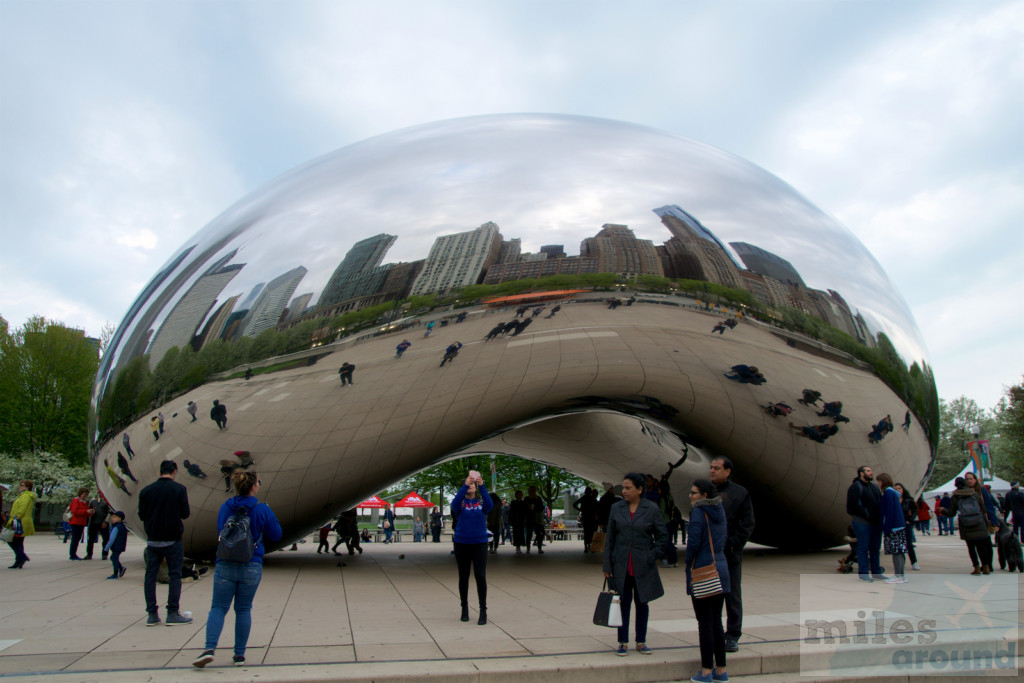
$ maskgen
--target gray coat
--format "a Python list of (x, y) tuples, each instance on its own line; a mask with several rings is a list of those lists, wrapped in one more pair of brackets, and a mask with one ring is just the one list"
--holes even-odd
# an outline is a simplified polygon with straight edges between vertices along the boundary
[(662, 596), (664, 592), (656, 562), (664, 556), (668, 536), (666, 526), (659, 508), (649, 500), (642, 497), (631, 520), (627, 501), (621, 500), (612, 505), (606, 530), (603, 571), (612, 574), (610, 582), (617, 592), (622, 593), (628, 569), (629, 559), (631, 554), (638, 596), (641, 602), (649, 602)]

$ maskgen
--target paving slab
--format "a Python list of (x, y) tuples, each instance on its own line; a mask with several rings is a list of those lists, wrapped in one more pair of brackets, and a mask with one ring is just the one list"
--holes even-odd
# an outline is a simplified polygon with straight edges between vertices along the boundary
[[(535, 681), (582, 682), (687, 680), (698, 666), (697, 629), (681, 569), (662, 569), (666, 595), (652, 604), (648, 642), (655, 654), (615, 657), (615, 631), (590, 624), (594, 601), (602, 583), (601, 557), (583, 554), (579, 540), (549, 543), (544, 554), (515, 556), (506, 545), (488, 559), (488, 625), (477, 626), (475, 604), (469, 622), (460, 622), (456, 569), (447, 543), (366, 544), (363, 556), (344, 556), (347, 566), (339, 569), (335, 555), (316, 555), (316, 541), (267, 556), (264, 578), (256, 598), (246, 668), (230, 666), (233, 620), (229, 614), (214, 664), (199, 672), (190, 663), (204, 648), (206, 614), (211, 600), (212, 575), (183, 583), (182, 609), (193, 611), (193, 625), (145, 627), (140, 541), (133, 537), (123, 558), (129, 570), (124, 579), (109, 582), (107, 562), (67, 562), (65, 546), (52, 534), (40, 534), (27, 540), (32, 561), (22, 570), (2, 570), (5, 599), (0, 608), (0, 681), (142, 681), (321, 681), (334, 680)], [(729, 656), (730, 677), (735, 680), (839, 680), (843, 677), (801, 676), (801, 601), (839, 614), (874, 600), (891, 601), (897, 589), (908, 599), (927, 585), (922, 576), (966, 574), (970, 569), (965, 546), (956, 538), (922, 536), (917, 545), (922, 572), (911, 572), (907, 586), (858, 583), (855, 576), (840, 577), (833, 570), (846, 548), (797, 555), (758, 547), (749, 548), (744, 561), (745, 631), (740, 652)], [(991, 622), (1020, 652), (1020, 600), (992, 612)], [(801, 575), (839, 577), (814, 595), (801, 595)], [(924, 681), (928, 677), (895, 677), (872, 680)], [(959, 603), (952, 591), (939, 610)]]

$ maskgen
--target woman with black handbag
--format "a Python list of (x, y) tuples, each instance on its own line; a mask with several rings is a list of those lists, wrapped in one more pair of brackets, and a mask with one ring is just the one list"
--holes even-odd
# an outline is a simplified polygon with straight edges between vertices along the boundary
[(713, 681), (727, 681), (725, 641), (722, 617), (725, 596), (730, 590), (728, 565), (724, 553), (727, 537), (727, 525), (725, 512), (715, 487), (710, 480), (698, 479), (690, 486), (689, 495), (692, 507), (689, 521), (685, 559), (687, 588), (687, 594), (690, 595), (698, 625), (701, 670), (690, 679), (697, 683), (709, 683)]
[(636, 603), (636, 649), (642, 654), (651, 654), (652, 650), (645, 644), (649, 613), (649, 602), (662, 596), (664, 592), (657, 566), (665, 551), (668, 535), (661, 512), (656, 504), (643, 498), (645, 479), (643, 474), (629, 473), (622, 482), (622, 500), (612, 504), (606, 529), (604, 556), (604, 575), (621, 597), (622, 625), (618, 627), (618, 642), (617, 655), (625, 657), (628, 653), (629, 620), (632, 602)]

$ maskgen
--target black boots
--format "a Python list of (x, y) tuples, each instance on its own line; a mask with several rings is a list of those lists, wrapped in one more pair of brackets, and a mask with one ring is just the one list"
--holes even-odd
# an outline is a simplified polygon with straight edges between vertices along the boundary
[(468, 607), (465, 603), (462, 606), (461, 621), (466, 622), (470, 621), (469, 620)]
[(482, 606), (481, 605), (480, 609), (478, 621), (478, 625), (486, 625), (487, 621), (487, 612), (486, 607)]

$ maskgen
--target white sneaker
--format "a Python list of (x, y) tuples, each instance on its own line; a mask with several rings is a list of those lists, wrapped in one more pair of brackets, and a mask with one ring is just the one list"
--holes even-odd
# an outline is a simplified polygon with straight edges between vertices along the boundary
[(895, 576), (885, 580), (885, 584), (897, 584), (904, 583), (904, 580), (899, 577)]
[(912, 563), (912, 569), (916, 571), (920, 571), (920, 567), (918, 563), (914, 563), (913, 565)]

